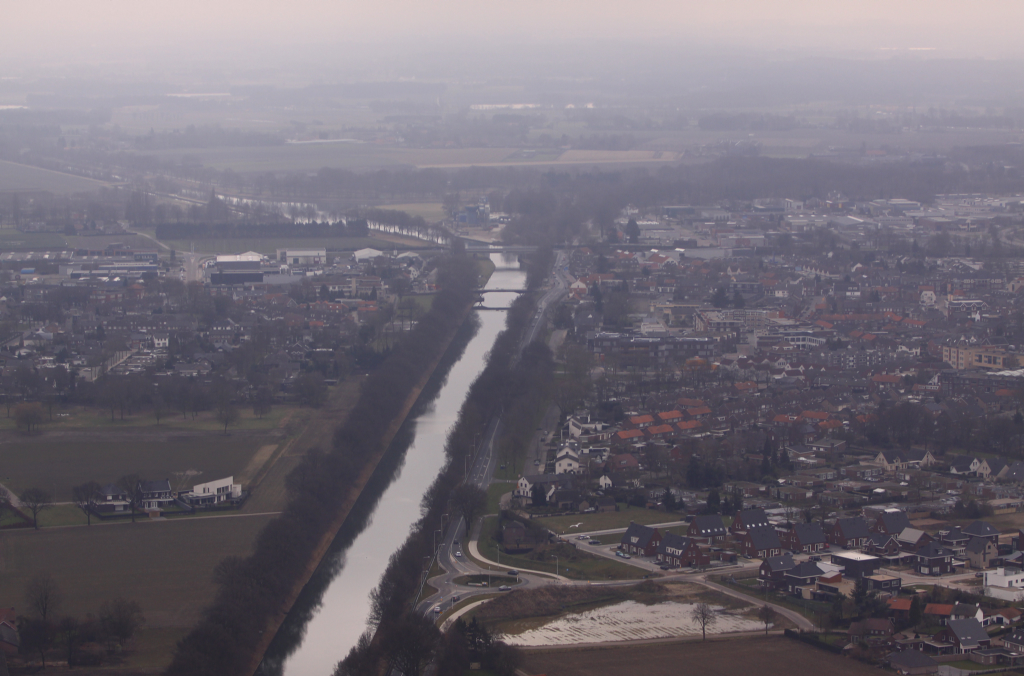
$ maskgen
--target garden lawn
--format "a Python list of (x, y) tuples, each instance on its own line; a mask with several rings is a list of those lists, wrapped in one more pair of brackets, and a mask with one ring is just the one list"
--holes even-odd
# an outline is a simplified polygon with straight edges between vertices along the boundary
[(642, 569), (613, 560), (584, 552), (567, 543), (548, 544), (540, 545), (528, 554), (507, 554), (499, 552), (496, 541), (498, 522), (497, 517), (486, 517), (482, 523), (478, 545), (481, 554), (488, 559), (504, 565), (561, 575), (570, 579), (593, 580), (641, 579), (650, 574)]
[(487, 489), (487, 501), (486, 514), (497, 514), (500, 510), (500, 499), (502, 495), (513, 492), (516, 487), (516, 483), (494, 482), (489, 485)]

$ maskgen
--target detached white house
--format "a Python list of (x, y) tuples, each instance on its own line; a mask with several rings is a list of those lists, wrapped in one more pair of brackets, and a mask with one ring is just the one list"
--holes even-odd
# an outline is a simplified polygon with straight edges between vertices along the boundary
[(555, 467), (555, 474), (577, 473), (579, 470), (579, 455), (571, 448), (567, 446), (561, 449), (556, 458)]
[(233, 475), (229, 477), (193, 486), (192, 491), (181, 497), (192, 506), (202, 506), (218, 504), (241, 497), (241, 485), (233, 483)]
[(544, 491), (547, 500), (551, 500), (555, 492), (567, 477), (560, 477), (556, 475), (544, 474), (546, 475), (533, 475), (521, 476), (518, 481), (516, 490), (514, 492), (514, 497), (524, 498), (528, 500), (532, 498), (534, 485), (540, 485)]

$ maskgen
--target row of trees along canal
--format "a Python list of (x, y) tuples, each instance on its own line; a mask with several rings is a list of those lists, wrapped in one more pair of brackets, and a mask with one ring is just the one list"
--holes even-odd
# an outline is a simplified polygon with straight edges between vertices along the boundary
[(445, 445), (446, 464), (422, 500), (420, 518), (406, 542), (392, 556), (378, 587), (371, 593), (372, 605), (371, 625), (336, 670), (335, 676), (359, 676), (378, 673), (384, 659), (406, 676), (418, 676), (434, 654), (438, 656), (438, 676), (461, 675), (468, 669), (471, 654), (483, 659), (498, 673), (512, 675), (518, 665), (517, 650), (488, 640), (484, 649), (475, 640), (462, 641), (460, 637), (469, 636), (461, 630), (443, 640), (432, 619), (417, 613), (415, 607), (425, 560), (433, 554), (432, 531), (448, 508), (450, 498), (467, 518), (467, 527), (476, 506), (471, 497), (462, 497), (474, 489), (462, 486), (465, 459), (474, 453), (474, 438), (483, 434), (493, 416), (503, 410), (502, 434), (498, 441), (499, 448), (524, 448), (548, 402), (555, 366), (550, 349), (541, 341), (526, 345), (518, 362), (515, 357), (536, 306), (536, 290), (546, 278), (554, 259), (547, 249), (527, 261), (527, 291), (508, 310), (506, 329), (497, 337), (484, 369), (471, 387)]
[(283, 512), (262, 530), (249, 557), (227, 557), (214, 570), (219, 592), (196, 627), (178, 644), (174, 658), (166, 673), (172, 676), (219, 676), (242, 673), (251, 663), (252, 657), (271, 619), (278, 613), (307, 569), (314, 552), (338, 514), (356, 480), (371, 459), (381, 450), (384, 432), (400, 412), (406, 400), (474, 300), (479, 275), (474, 261), (467, 257), (453, 257), (440, 263), (438, 281), (441, 290), (436, 296), (431, 309), (364, 384), (360, 399), (344, 423), (336, 430), (330, 451), (311, 450), (287, 478), (289, 501)]

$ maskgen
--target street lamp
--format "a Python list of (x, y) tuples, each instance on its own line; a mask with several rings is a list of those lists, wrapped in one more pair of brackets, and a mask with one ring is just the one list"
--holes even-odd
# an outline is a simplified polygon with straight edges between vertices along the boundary
[(437, 551), (436, 536), (437, 534), (443, 532), (439, 530), (434, 530), (432, 534), (432, 551)]
[(556, 555), (552, 555), (554, 559), (555, 557), (556, 563), (556, 577), (558, 577), (558, 556)]

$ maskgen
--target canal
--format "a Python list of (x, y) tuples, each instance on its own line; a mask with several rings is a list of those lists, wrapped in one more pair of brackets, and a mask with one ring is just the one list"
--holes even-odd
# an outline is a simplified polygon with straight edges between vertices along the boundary
[[(404, 543), (413, 524), (420, 518), (421, 499), (445, 463), (444, 445), (448, 431), (453, 426), (469, 388), (484, 367), (487, 354), (505, 323), (505, 312), (480, 311), (465, 325), (411, 414), (326, 555), (271, 644), (257, 673), (261, 676), (329, 676), (366, 629), (370, 611), (370, 591), (376, 587), (391, 555)], [(485, 288), (524, 289), (527, 275), (520, 270), (517, 262), (495, 254), (491, 256), (496, 268)], [(517, 293), (488, 293), (486, 299), (487, 307), (507, 307), (515, 300)]]

